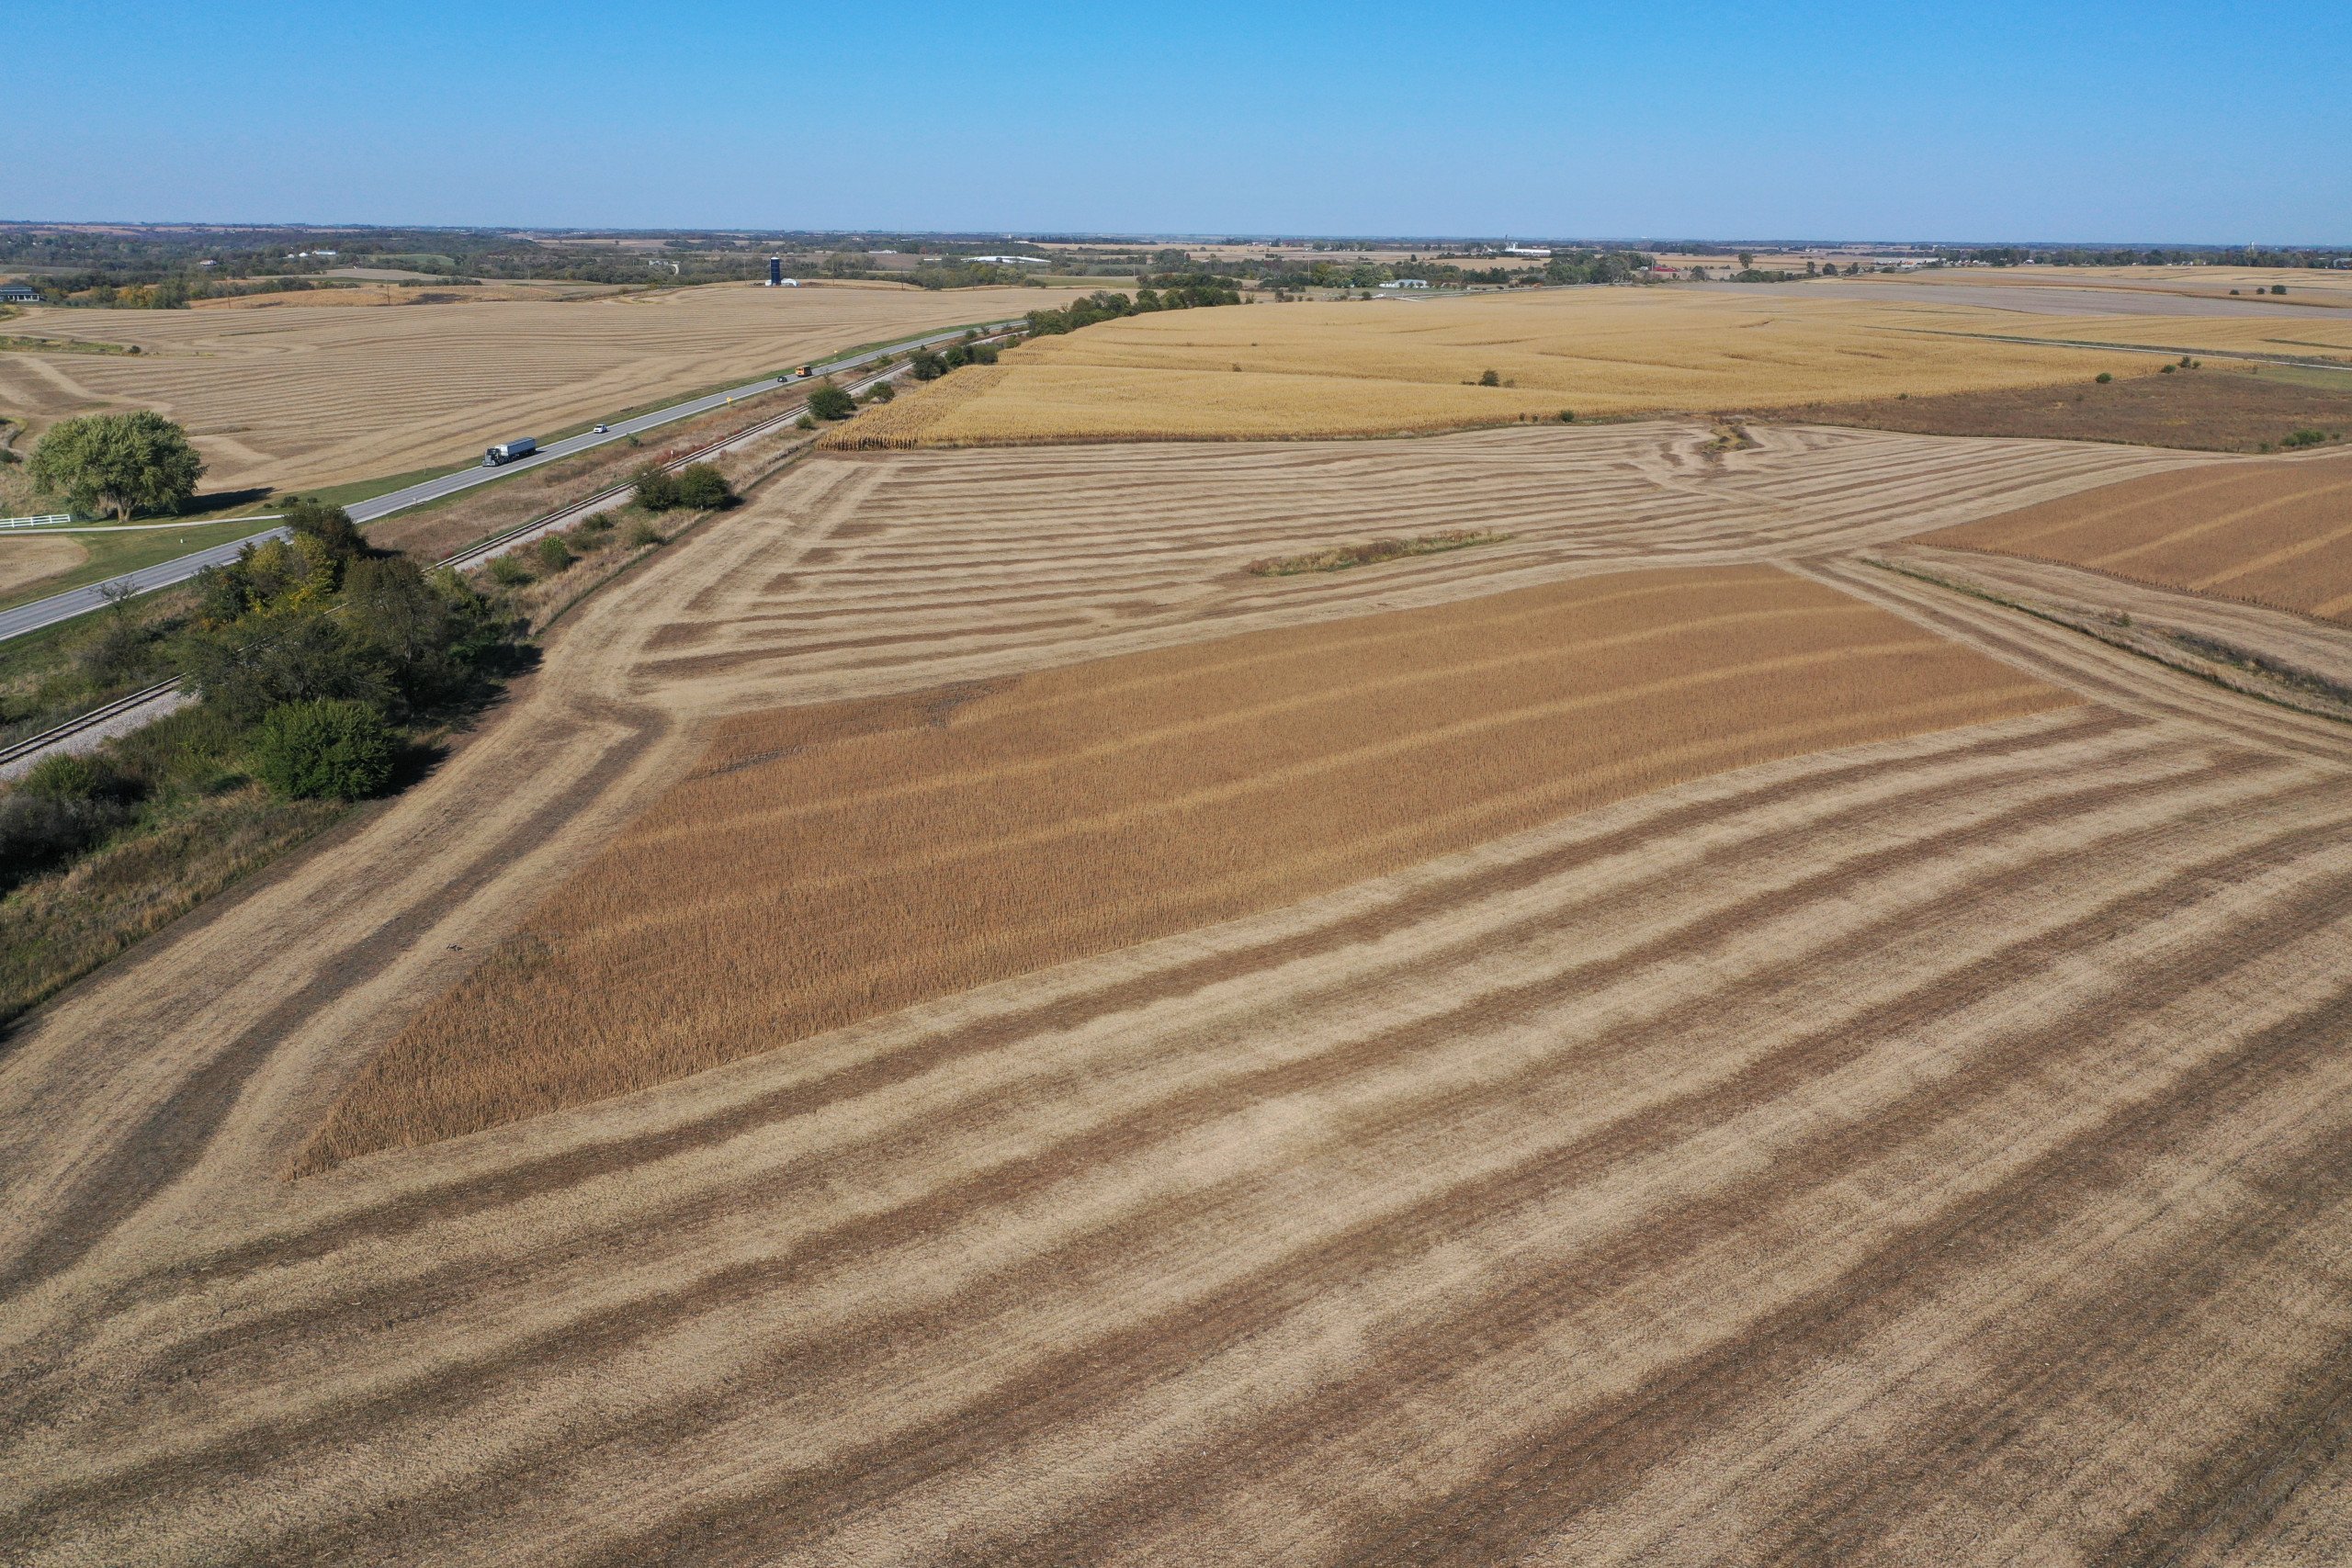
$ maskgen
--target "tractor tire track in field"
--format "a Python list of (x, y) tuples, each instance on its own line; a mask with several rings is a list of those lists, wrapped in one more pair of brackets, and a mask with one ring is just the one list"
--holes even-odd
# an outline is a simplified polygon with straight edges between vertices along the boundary
[[(59, 1000), (0, 1056), (0, 1240), (14, 1269), (0, 1321), (0, 1535), (25, 1562), (821, 1563), (2325, 1562), (2341, 1533), (2352, 1301), (2352, 746), (2332, 728), (1836, 553), (2177, 462), (2175, 454), (1761, 428), (1759, 448), (1702, 463), (1699, 430), (1649, 424), (1381, 444), (1023, 450), (816, 460), (571, 618), (532, 688), (412, 796)], [(769, 709), (904, 692), (918, 722), (938, 692), (1053, 664), (1674, 561), (1717, 569), (1773, 560), (2092, 700), (2091, 705), (1763, 762), (1602, 806), (1296, 902), (927, 1001), (639, 1094), (286, 1181), (283, 1169), (363, 1062), (676, 782), (707, 761), (761, 765)], [(1488, 525), (1512, 518), (1510, 544), (1319, 579), (1248, 579), (1238, 560), (1429, 525)]]

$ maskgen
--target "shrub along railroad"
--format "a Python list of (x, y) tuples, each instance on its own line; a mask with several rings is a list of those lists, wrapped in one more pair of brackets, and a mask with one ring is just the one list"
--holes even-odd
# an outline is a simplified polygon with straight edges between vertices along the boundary
[(449, 572), (430, 574), (409, 558), (369, 550), (341, 510), (300, 501), (287, 510), (292, 536), (267, 541), (197, 579), (187, 609), (139, 614), (120, 605), (77, 638), (80, 679), (120, 684), (178, 676), (199, 700), (86, 756), (48, 757), (0, 802), (0, 1021), (11, 1017), (337, 817), (345, 804), (390, 788), (442, 728), (479, 706), (523, 658), (513, 615)]

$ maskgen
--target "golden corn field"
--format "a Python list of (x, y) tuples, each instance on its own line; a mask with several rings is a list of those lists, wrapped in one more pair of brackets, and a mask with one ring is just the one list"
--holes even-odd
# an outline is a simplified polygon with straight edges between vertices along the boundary
[[(1674, 411), (1765, 409), (1838, 398), (1894, 397), (2154, 373), (2149, 355), (1996, 342), (1965, 333), (2017, 332), (2018, 318), (2007, 312), (1903, 298), (1879, 301), (1777, 296), (1767, 299), (1675, 289), (1578, 288), (1519, 295), (1252, 305), (1132, 317), (1022, 344), (981, 384), (958, 387), (963, 371), (894, 402), (869, 432), (852, 427), (829, 439), (846, 448), (1080, 440), (1288, 437), (1423, 431), (1490, 424)], [(1476, 385), (1491, 368), (1503, 385)]]
[[(1700, 421), (1371, 439), (820, 454), (661, 551), (557, 624), (540, 669), (419, 784), (58, 998), (0, 1051), (0, 1556), (29, 1564), (144, 1563), (1294, 1565), (2150, 1564), (2330, 1568), (2352, 1554), (2352, 734), (2032, 616), (1869, 563), (1932, 531), (2241, 475), (2301, 482), (2324, 461), (1762, 424), (1731, 446)], [(1248, 563), (1456, 528), (1510, 534), (1478, 548), (1268, 579)], [(2221, 600), (2191, 600), (2236, 637), (2335, 627)], [(2187, 595), (1981, 553), (1965, 558), (2123, 590), (2132, 609)]]
[(1922, 543), (1989, 551), (2092, 569), (2138, 581), (2289, 610), (2352, 626), (2352, 456), (2322, 456), (2273, 463), (2218, 464), (2157, 479), (2133, 481), (1926, 536)]

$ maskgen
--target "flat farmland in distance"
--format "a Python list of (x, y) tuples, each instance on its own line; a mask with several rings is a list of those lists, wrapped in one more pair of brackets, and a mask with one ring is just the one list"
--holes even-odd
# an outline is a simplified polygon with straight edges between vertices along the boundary
[(224, 311), (30, 309), (13, 331), (139, 345), (139, 355), (0, 353), (0, 412), (40, 425), (74, 412), (151, 407), (187, 426), (208, 462), (207, 489), (322, 486), (463, 462), (492, 441), (537, 434), (775, 371), (826, 352), (930, 329), (1017, 315), (1061, 298), (1050, 290), (1007, 288), (956, 291), (826, 287), (778, 289), (728, 284), (615, 297), (538, 302), (513, 300), (368, 308), (293, 304)]
[(1775, 418), (1938, 434), (2122, 442), (2176, 448), (2251, 452), (2272, 447), (2300, 429), (2352, 434), (2352, 373), (2308, 371), (2305, 378), (2231, 367), (2227, 361), (2206, 361), (2199, 370), (2123, 378), (2105, 387), (2087, 381), (1933, 396), (1801, 405), (1775, 412)]
[(1919, 536), (1917, 543), (1993, 552), (2094, 570), (2142, 582), (2297, 612), (2352, 626), (2352, 453), (2265, 463), (2220, 465), (2124, 483)]
[[(831, 438), (847, 446), (1131, 439), (1287, 437), (1433, 430), (1557, 417), (1770, 408), (1833, 397), (1917, 395), (2154, 373), (2147, 355), (2002, 343), (1966, 335), (2012, 331), (2017, 318), (2006, 312), (1914, 299), (1879, 302), (1659, 288), (1577, 288), (1522, 294), (1249, 305), (1136, 316), (1020, 345), (975, 394), (949, 377)], [(1491, 369), (1506, 385), (1475, 385)]]
[(2041, 711), (2077, 700), (1834, 591), (1767, 567), (1593, 577), (1453, 604), (1092, 662), (1005, 684), (743, 717), (729, 723), (698, 769), (526, 924), (520, 936), (388, 1047), (338, 1107), (314, 1152), (321, 1161), (452, 1135), (663, 1081), (926, 999), (1296, 900), (1679, 780), (1800, 752)]
[(1929, 268), (1895, 275), (1860, 275), (1851, 282), (1976, 288), (2102, 288), (2120, 293), (2150, 293), (2227, 300), (2234, 288), (2242, 299), (2264, 295), (2276, 284), (2290, 290), (2283, 298), (2322, 306), (2352, 307), (2352, 273), (2330, 269), (2226, 266), (2026, 266)]

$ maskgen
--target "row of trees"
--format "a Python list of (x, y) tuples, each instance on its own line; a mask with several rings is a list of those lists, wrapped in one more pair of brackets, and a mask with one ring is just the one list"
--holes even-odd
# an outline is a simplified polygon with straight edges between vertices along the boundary
[(1069, 333), (1098, 322), (1135, 314), (1212, 306), (1240, 304), (1238, 289), (1216, 281), (1197, 283), (1182, 283), (1165, 288), (1141, 288), (1133, 298), (1122, 293), (1097, 291), (1059, 309), (1031, 311), (1025, 319), (1030, 335), (1053, 335)]
[(107, 273), (50, 274), (23, 280), (41, 292), (43, 303), (119, 309), (183, 310), (195, 300), (256, 294), (354, 288), (355, 284), (289, 276), (244, 280), (208, 272), (176, 273), (149, 281), (128, 280)]
[(1320, 288), (1366, 289), (1401, 279), (1417, 279), (1437, 286), (1458, 287), (1475, 285), (1530, 287), (1541, 285), (1611, 284), (1625, 281), (1656, 264), (1656, 257), (1646, 253), (1614, 249), (1586, 249), (1557, 252), (1540, 267), (1475, 267), (1444, 261), (1412, 261), (1398, 263), (1316, 261), (1303, 265), (1290, 260), (1261, 265), (1256, 276), (1261, 286), (1284, 292)]
[(288, 798), (355, 799), (387, 790), (415, 733), (478, 703), (521, 660), (520, 631), (513, 616), (452, 572), (425, 570), (410, 558), (370, 550), (342, 509), (298, 499), (287, 508), (291, 535), (247, 547), (234, 562), (198, 574), (191, 610), (141, 621), (126, 602), (107, 612), (81, 649), (85, 658), (118, 661), (134, 653), (143, 678), (176, 674), (199, 701), (89, 757), (49, 757), (0, 798), (0, 889), (81, 855), (149, 818), (159, 830), (243, 773)]
[(2008, 246), (1945, 247), (1936, 254), (1944, 260), (1996, 266), (2032, 265), (2064, 266), (2103, 266), (2223, 265), (2251, 267), (2301, 268), (2331, 267), (2352, 253), (2326, 249), (2245, 247), (2241, 249), (2161, 247), (2099, 248), (2075, 246)]
[(342, 509), (299, 499), (287, 508), (290, 535), (249, 546), (229, 565), (207, 569), (196, 578), (197, 606), (175, 660), (192, 690), (235, 726), (256, 727), (278, 707), (323, 701), (356, 702), (386, 727), (418, 722), (479, 694), (485, 674), (513, 644), (510, 618), (452, 570), (427, 571), (410, 557), (371, 550)]
[[(919, 381), (930, 381), (969, 365), (990, 365), (998, 362), (1000, 350), (997, 344), (978, 341), (974, 333), (941, 352), (921, 347), (909, 355), (910, 373)], [(876, 390), (888, 387), (887, 382)]]

